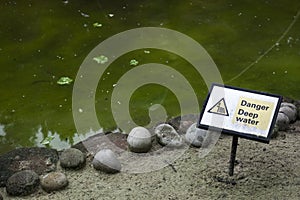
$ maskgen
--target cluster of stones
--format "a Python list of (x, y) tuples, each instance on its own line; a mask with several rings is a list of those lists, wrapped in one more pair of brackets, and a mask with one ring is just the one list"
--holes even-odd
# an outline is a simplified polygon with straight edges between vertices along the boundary
[[(48, 193), (66, 188), (69, 182), (66, 175), (62, 172), (56, 170), (56, 165), (59, 159), (60, 166), (64, 169), (78, 170), (84, 167), (86, 163), (86, 155), (78, 149), (70, 148), (63, 151), (57, 159), (58, 155), (57, 150), (42, 148), (21, 148), (8, 153), (9, 155), (4, 159), (13, 160), (12, 165), (19, 164), (18, 168), (13, 171), (5, 172), (7, 174), (13, 174), (6, 178), (3, 175), (3, 171), (1, 172), (0, 177), (1, 186), (5, 186), (8, 194), (12, 196), (24, 196), (29, 195), (37, 191), (40, 187)], [(154, 130), (158, 143), (163, 146), (172, 147), (181, 147), (185, 141), (196, 147), (200, 147), (206, 135), (206, 131), (198, 129), (195, 122), (187, 131), (185, 137), (179, 135), (175, 129), (170, 124), (160, 124)], [(145, 127), (136, 127), (132, 129), (127, 138), (127, 142), (130, 150), (136, 153), (144, 153), (149, 151), (152, 147), (152, 142), (153, 142), (151, 133)], [(116, 155), (111, 149), (103, 149), (98, 152), (95, 155), (92, 162), (94, 169), (102, 171), (106, 173), (116, 173), (121, 171), (121, 164)], [(40, 166), (33, 167), (29, 164), (36, 162), (26, 160), (18, 161), (20, 158), (19, 153), (22, 152), (26, 155), (31, 149), (38, 149), (38, 151), (48, 151), (47, 155), (37, 162), (45, 162), (46, 169), (40, 170)], [(4, 199), (0, 193), (0, 200)], [(34, 154), (42, 154), (39, 152), (34, 152)], [(10, 154), (15, 157), (13, 158), (9, 157)], [(9, 166), (5, 166), (7, 168), (11, 168)], [(52, 153), (50, 156), (49, 151)]]
[[(14, 196), (24, 196), (29, 195), (33, 193), (38, 190), (40, 185), (44, 191), (49, 192), (60, 190), (68, 186), (68, 180), (66, 176), (63, 172), (56, 171), (56, 166), (58, 160), (59, 159), (55, 157), (59, 154), (53, 149), (39, 148), (21, 148), (8, 153), (12, 155), (18, 155), (15, 157), (21, 157), (17, 154), (22, 152), (23, 158), (27, 151), (33, 150), (37, 153), (37, 157), (44, 152), (48, 152), (48, 153), (49, 158), (46, 159), (34, 160), (30, 157), (26, 158), (29, 160), (22, 160), (20, 161), (11, 159), (9, 160), (13, 160), (9, 166), (19, 166), (12, 171), (1, 171), (1, 186), (6, 186), (6, 191), (9, 195)], [(71, 148), (62, 152), (59, 158), (60, 164), (62, 168), (69, 169), (79, 169), (84, 166), (86, 161), (86, 157), (84, 153), (77, 149)], [(5, 175), (3, 174), (8, 174), (14, 172), (14, 173), (5, 180)], [(45, 165), (40, 166), (36, 163), (45, 163)], [(56, 165), (50, 168), (45, 166), (51, 166)], [(6, 159), (10, 159), (6, 155)], [(57, 153), (53, 153), (54, 151)], [(51, 154), (49, 152), (53, 152)]]
[[(56, 171), (56, 163), (58, 159), (55, 158), (55, 153), (51, 152), (53, 160), (45, 158), (50, 156), (48, 152), (47, 156), (43, 155), (42, 159), (44, 159), (46, 168), (43, 170), (38, 170), (30, 169), (30, 162), (22, 160), (18, 154), (13, 158), (8, 157), (6, 159), (15, 161), (9, 164), (14, 165), (18, 163), (19, 168), (14, 170), (12, 175), (6, 178), (2, 175), (5, 173), (0, 174), (0, 186), (6, 186), (6, 190), (9, 195), (16, 196), (23, 196), (31, 194), (38, 190), (39, 186), (46, 192), (50, 192), (60, 190), (68, 186), (68, 180), (66, 175), (62, 172)], [(132, 129), (128, 135), (127, 140), (129, 150), (135, 153), (145, 153), (151, 150), (154, 139), (156, 139), (159, 144), (165, 147), (175, 148), (179, 148), (187, 143), (195, 147), (201, 147), (208, 134), (207, 130), (199, 129), (195, 122), (187, 127), (182, 135), (182, 131), (177, 132), (174, 127), (169, 124), (161, 124), (154, 128), (154, 137), (149, 130), (143, 127), (136, 127)], [(121, 171), (122, 166), (116, 154), (111, 149), (102, 149), (94, 155), (92, 162), (94, 169), (108, 173), (117, 173)], [(72, 148), (64, 150), (60, 155), (59, 160), (60, 166), (64, 169), (78, 170), (84, 167), (86, 163), (86, 155), (78, 149)], [(294, 104), (284, 102), (281, 105), (276, 122), (276, 129), (284, 131), (288, 129), (290, 123), (294, 122), (300, 117), (299, 110)], [(15, 150), (16, 152), (25, 151), (25, 155), (28, 150), (25, 148)], [(56, 151), (52, 149), (39, 149), (44, 151)], [(0, 193), (0, 200), (4, 198)], [(7, 174), (12, 173), (10, 170)], [(11, 167), (5, 166), (7, 168)]]
[[(161, 124), (157, 126), (154, 130), (155, 137), (159, 144), (166, 147), (173, 148), (179, 148), (186, 144), (190, 144), (195, 147), (201, 147), (203, 142), (207, 135), (207, 130), (197, 128), (196, 123), (193, 123), (186, 131), (185, 135), (180, 135), (175, 129), (175, 128), (168, 124)], [(132, 152), (141, 153), (146, 153), (151, 149), (152, 145), (152, 136), (150, 132), (146, 128), (142, 127), (134, 127), (129, 134), (127, 140), (129, 148)]]
[[(172, 126), (168, 124), (161, 124), (157, 126), (154, 130), (155, 136), (159, 144), (163, 146), (170, 147), (180, 147), (186, 142), (196, 147), (201, 147), (202, 143), (206, 136), (206, 131), (197, 128), (195, 123), (186, 131), (185, 137), (178, 134), (176, 130)], [(151, 151), (153, 141), (153, 137), (148, 129), (141, 127), (135, 127), (129, 132), (127, 139), (129, 150), (135, 153), (145, 153)], [(96, 153), (92, 162), (93, 167), (98, 170), (108, 173), (115, 173), (120, 172), (122, 167), (120, 162), (116, 154), (110, 149), (103, 149)]]
[[(53, 171), (49, 170), (43, 171), (47, 173), (38, 174), (34, 170), (30, 169), (23, 170), (19, 170), (14, 173), (8, 178), (2, 186), (5, 186), (8, 194), (12, 196), (24, 196), (29, 195), (35, 192), (39, 189), (39, 185), (45, 191), (49, 193), (55, 191), (63, 189), (68, 186), (68, 181), (67, 177), (63, 172), (55, 171), (56, 167)], [(103, 149), (94, 156), (93, 165), (96, 170), (100, 170), (107, 173), (115, 173), (121, 171), (121, 164), (118, 160), (116, 156), (111, 150), (107, 149)], [(62, 169), (69, 170), (78, 170), (84, 167), (86, 163), (86, 155), (78, 149), (74, 148), (70, 148), (63, 151), (59, 157), (59, 162)], [(2, 196), (0, 196), (0, 200), (1, 200)], [(2, 179), (2, 173), (1, 176)]]
[[(131, 152), (138, 153), (146, 153), (150, 151), (152, 147), (154, 139), (155, 137), (159, 144), (165, 147), (174, 148), (179, 148), (187, 143), (195, 147), (201, 147), (201, 146), (207, 135), (206, 130), (203, 130), (196, 127), (196, 123), (194, 123), (187, 130), (185, 135), (180, 135), (171, 125), (167, 124), (161, 124), (157, 126), (154, 130), (154, 138), (149, 130), (143, 127), (136, 127), (132, 129), (128, 135), (127, 140), (128, 147)], [(93, 159), (92, 164), (95, 169), (102, 171), (106, 173), (117, 173), (121, 171), (122, 167), (117, 155), (110, 149), (103, 149), (96, 153)]]
[[(154, 130), (154, 135), (159, 144), (163, 146), (170, 147), (174, 148), (183, 146), (186, 143), (198, 148), (202, 146), (204, 141), (208, 135), (208, 131), (203, 129), (199, 129), (196, 123), (192, 123), (186, 130), (184, 135), (180, 134), (176, 131), (174, 127), (169, 124), (161, 124), (157, 126)], [(153, 141), (153, 137), (149, 131), (149, 130), (143, 127), (134, 127), (130, 132), (127, 138), (128, 148), (129, 146), (130, 151), (137, 153), (145, 153), (151, 150)], [(289, 124), (295, 122), (300, 115), (298, 117), (299, 110), (294, 104), (285, 102), (281, 104), (281, 105), (276, 122), (276, 130), (288, 130)], [(113, 169), (120, 169), (121, 167), (120, 163), (115, 155), (109, 150), (105, 150), (106, 154), (110, 160), (105, 166), (109, 165), (114, 166)], [(94, 164), (101, 160), (99, 155), (98, 159), (94, 158), (98, 161), (94, 161)], [(108, 156), (109, 154), (112, 156)], [(104, 152), (101, 153), (104, 154)], [(111, 164), (114, 163), (114, 165)]]
[[(0, 162), (4, 163), (0, 168), (0, 187), (5, 186), (8, 194), (14, 196), (23, 196), (31, 194), (38, 190), (39, 186), (46, 192), (50, 192), (60, 190), (68, 186), (68, 180), (66, 175), (62, 172), (56, 171), (56, 165), (59, 159), (60, 166), (64, 169), (78, 170), (84, 167), (86, 163), (86, 155), (80, 150), (73, 148), (66, 149), (58, 156), (57, 150), (42, 148), (21, 148), (8, 153), (4, 156), (0, 156)], [(174, 127), (169, 124), (161, 124), (155, 127), (153, 136), (148, 129), (141, 127), (136, 127), (131, 130), (127, 138), (127, 143), (130, 151), (137, 153), (145, 153), (151, 150), (155, 138), (158, 143), (164, 147), (179, 148), (187, 143), (195, 147), (201, 147), (208, 134), (208, 130), (198, 129), (196, 123), (188, 123), (188, 125), (182, 129), (179, 128), (177, 133)], [(92, 162), (93, 169), (108, 173), (117, 173), (121, 171), (122, 166), (116, 154), (111, 149), (102, 149), (94, 155)], [(300, 118), (300, 109), (291, 103), (282, 102), (276, 121), (276, 131), (284, 131), (289, 128), (289, 124), (294, 122)], [(45, 163), (41, 166), (35, 166), (31, 163)], [(16, 166), (17, 168), (3, 172), (3, 169), (11, 169)], [(29, 156), (29, 161), (24, 158), (24, 154)], [(39, 154), (38, 161), (34, 160)], [(0, 193), (0, 200), (4, 199)], [(10, 162), (5, 162), (6, 159)]]
[(297, 118), (300, 118), (299, 110), (296, 105), (295, 105), (291, 103), (283, 102), (280, 107), (279, 112), (277, 116), (276, 122), (276, 126), (274, 130), (274, 134), (276, 135), (278, 131), (285, 131), (289, 129), (289, 125), (297, 120)]
[[(80, 150), (73, 148), (66, 149), (58, 156), (57, 150), (42, 148), (21, 148), (8, 153), (0, 157), (1, 166), (0, 167), (0, 187), (5, 186), (8, 194), (14, 196), (23, 196), (31, 194), (38, 190), (39, 186), (46, 192), (50, 192), (60, 190), (68, 186), (68, 180), (66, 175), (62, 172), (56, 171), (56, 165), (59, 159), (60, 166), (64, 169), (78, 170), (84, 167), (86, 163), (86, 155)], [(183, 129), (176, 131), (174, 127), (169, 124), (161, 124), (155, 127), (153, 136), (148, 129), (141, 127), (136, 127), (131, 130), (127, 138), (127, 143), (130, 151), (137, 153), (145, 153), (151, 150), (154, 139), (161, 145), (165, 147), (175, 148), (179, 148), (187, 143), (195, 147), (201, 147), (208, 134), (208, 130), (198, 129), (196, 123), (188, 123), (188, 126)], [(92, 162), (94, 169), (108, 173), (117, 173), (121, 171), (122, 166), (116, 154), (111, 149), (102, 149), (94, 155)], [(300, 118), (300, 109), (292, 103), (282, 102), (276, 121), (276, 131), (284, 131), (289, 128), (289, 124), (294, 122)], [(0, 193), (0, 200), (4, 199)], [(38, 165), (35, 163), (43, 163), (43, 165)], [(28, 158), (25, 160), (26, 154)], [(10, 169), (7, 171), (4, 169)]]

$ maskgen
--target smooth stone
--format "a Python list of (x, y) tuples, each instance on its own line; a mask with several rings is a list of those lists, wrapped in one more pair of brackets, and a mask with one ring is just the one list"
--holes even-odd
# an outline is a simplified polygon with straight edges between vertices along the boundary
[(276, 138), (279, 134), (279, 127), (276, 123), (272, 131), (271, 132), (271, 138)]
[(104, 150), (100, 150), (95, 156), (92, 162), (93, 166), (96, 170), (99, 170), (108, 173), (116, 173), (121, 171), (121, 164), (114, 152), (109, 149), (102, 149)]
[(167, 124), (161, 124), (157, 126), (154, 131), (156, 135), (158, 141), (161, 145), (171, 147), (179, 147), (183, 145), (183, 142), (181, 137), (171, 125)]
[(149, 151), (151, 149), (152, 145), (151, 135), (149, 131), (146, 128), (142, 127), (134, 127), (130, 132), (127, 138), (127, 142), (131, 151), (138, 153), (145, 153)]
[(288, 129), (290, 121), (288, 117), (283, 113), (279, 112), (277, 116), (276, 122), (276, 126), (277, 125), (279, 130), (282, 131), (284, 131)]
[(68, 185), (68, 180), (65, 174), (60, 172), (52, 172), (45, 175), (41, 178), (41, 187), (47, 192), (55, 191), (60, 190), (64, 188)]
[(178, 116), (176, 117), (171, 119), (166, 123), (170, 124), (179, 134), (185, 134), (187, 130), (192, 124), (197, 122), (199, 119), (199, 114), (186, 114), (188, 115)]
[(297, 109), (296, 105), (292, 104), (293, 103), (282, 102), (281, 105), (281, 107), (288, 107), (296, 111), (297, 111)]
[(295, 110), (290, 107), (280, 107), (279, 112), (283, 113), (288, 117), (290, 122), (292, 122), (296, 121), (297, 115), (297, 110)]
[(293, 103), (296, 103), (294, 105), (296, 106), (297, 110), (297, 120), (300, 120), (300, 100), (297, 100)]
[(188, 143), (195, 147), (199, 147), (198, 148), (202, 146), (204, 140), (207, 135), (207, 130), (197, 128), (197, 123), (193, 123), (188, 129), (185, 135), (185, 138)]
[(4, 187), (6, 184), (8, 178), (17, 172), (24, 170), (31, 170), (35, 171), (39, 175), (44, 174), (56, 170), (56, 165), (59, 159), (58, 152), (54, 149), (39, 147), (27, 147), (25, 148), (21, 148), (15, 149), (4, 154), (0, 156), (0, 187)]
[(6, 190), (9, 195), (16, 196), (25, 196), (33, 193), (38, 190), (40, 181), (39, 178), (38, 174), (31, 170), (23, 170), (25, 171), (21, 171), (14, 174), (7, 180), (6, 189)]
[(86, 155), (79, 150), (74, 148), (70, 148), (65, 150), (61, 153), (60, 160), (60, 165), (64, 168), (69, 168), (78, 169), (82, 168), (85, 164), (86, 160)]

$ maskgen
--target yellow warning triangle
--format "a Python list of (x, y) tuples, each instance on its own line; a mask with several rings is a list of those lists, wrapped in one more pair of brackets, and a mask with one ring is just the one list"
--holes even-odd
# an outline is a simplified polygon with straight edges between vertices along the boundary
[(226, 104), (224, 98), (223, 98), (215, 104), (212, 108), (210, 108), (208, 112), (211, 113), (222, 115), (227, 116), (229, 116)]

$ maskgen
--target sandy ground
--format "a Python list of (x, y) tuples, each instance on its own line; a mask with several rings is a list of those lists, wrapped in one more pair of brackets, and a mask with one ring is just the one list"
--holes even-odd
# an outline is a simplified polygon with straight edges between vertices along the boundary
[(277, 138), (271, 140), (270, 145), (244, 139), (239, 139), (239, 144), (237, 154), (237, 164), (235, 168), (234, 176), (230, 177), (228, 171), (231, 143), (232, 137), (222, 135), (213, 149), (205, 158), (198, 158), (198, 149), (194, 148), (189, 149), (177, 160), (173, 164), (157, 171), (146, 173), (137, 174), (121, 173), (108, 175), (104, 173), (95, 171), (89, 162), (82, 170), (76, 171), (65, 170), (60, 168), (58, 170), (65, 172), (69, 180), (69, 185), (66, 189), (48, 194), (41, 189), (33, 195), (26, 197), (10, 197), (6, 196), (5, 188), (0, 188), (0, 192), (5, 199), (32, 199), (45, 200), (52, 199), (56, 200), (67, 199), (77, 200), (118, 199), (211, 199), (300, 199), (300, 120), (291, 127), (290, 132), (281, 132)]

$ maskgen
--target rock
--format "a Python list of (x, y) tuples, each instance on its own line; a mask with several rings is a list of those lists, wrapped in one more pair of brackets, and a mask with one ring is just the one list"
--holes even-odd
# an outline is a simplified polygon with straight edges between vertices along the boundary
[(143, 153), (148, 152), (151, 148), (152, 144), (151, 135), (149, 131), (146, 128), (142, 127), (134, 127), (130, 132), (127, 138), (127, 140), (129, 147), (130, 150), (137, 153)]
[(300, 100), (297, 100), (294, 102), (297, 109), (297, 120), (300, 120)]
[(60, 190), (64, 188), (68, 185), (68, 180), (65, 174), (60, 172), (52, 172), (47, 174), (41, 178), (41, 185), (44, 191), (48, 192)]
[(96, 170), (99, 170), (108, 173), (116, 173), (121, 171), (121, 164), (114, 152), (113, 152), (109, 149), (103, 149), (96, 154), (92, 162), (93, 166)]
[(284, 113), (289, 119), (290, 122), (292, 122), (296, 121), (297, 115), (297, 110), (294, 110), (294, 109), (290, 107), (284, 106), (285, 107), (280, 107), (279, 111), (280, 113)]
[(293, 103), (282, 102), (281, 105), (281, 107), (288, 107), (296, 111), (297, 109), (296, 105), (292, 104)]
[(78, 149), (86, 154), (91, 153), (94, 155), (102, 149), (110, 149), (116, 153), (120, 153), (128, 149), (127, 136), (129, 135), (119, 132), (110, 132), (102, 133), (100, 132), (85, 139), (76, 144), (75, 144), (71, 147)]
[(16, 196), (25, 196), (33, 193), (38, 190), (39, 182), (39, 178), (38, 174), (31, 170), (23, 170), (25, 171), (21, 171), (14, 174), (7, 180), (6, 189), (6, 190), (9, 195)]
[(185, 135), (185, 138), (188, 143), (195, 147), (201, 147), (204, 140), (207, 135), (207, 130), (197, 128), (197, 123), (193, 123), (188, 129)]
[(276, 138), (279, 134), (279, 127), (276, 123), (271, 133), (271, 138)]
[(56, 164), (58, 161), (58, 152), (54, 149), (46, 148), (32, 147), (30, 148), (19, 148), (6, 153), (0, 156), (0, 187), (4, 187), (8, 178), (17, 172), (24, 170), (33, 170), (39, 175), (56, 170)]
[(181, 116), (180, 116), (173, 118), (168, 121), (168, 125), (169, 124), (173, 127), (174, 127), (176, 131), (180, 134), (185, 134), (187, 130), (192, 124), (197, 122), (199, 119), (199, 114), (189, 114)]
[(161, 124), (157, 126), (154, 131), (156, 135), (158, 141), (161, 145), (171, 147), (178, 147), (183, 145), (183, 142), (181, 137), (171, 125), (167, 124)]
[(3, 200), (3, 197), (1, 193), (0, 194), (0, 200)]
[(86, 159), (86, 155), (79, 150), (74, 148), (70, 148), (63, 151), (60, 157), (60, 165), (64, 168), (80, 169), (81, 168), (85, 165)]
[(283, 131), (287, 130), (289, 126), (289, 122), (290, 122), (288, 117), (283, 113), (279, 112), (277, 116), (276, 122), (276, 126), (277, 125), (279, 130), (282, 131)]

